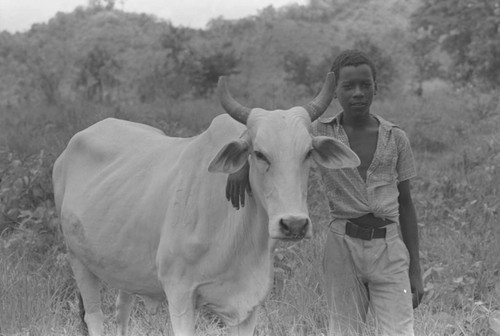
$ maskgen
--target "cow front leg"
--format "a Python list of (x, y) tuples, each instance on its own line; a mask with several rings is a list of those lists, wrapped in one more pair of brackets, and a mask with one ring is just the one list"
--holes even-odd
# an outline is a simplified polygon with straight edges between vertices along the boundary
[(122, 290), (119, 290), (116, 302), (116, 312), (117, 332), (117, 336), (125, 336), (127, 332), (129, 317), (133, 306), (134, 300), (134, 296)]
[(253, 336), (255, 331), (257, 316), (257, 309), (254, 309), (250, 314), (246, 320), (238, 325), (234, 326), (230, 326), (228, 327), (229, 335), (232, 336)]
[(69, 253), (69, 261), (74, 274), (75, 279), (81, 295), (85, 312), (84, 319), (90, 336), (103, 336), (103, 323), (104, 317), (101, 309), (100, 292), (100, 280), (92, 273), (71, 253)]
[(170, 319), (171, 319), (172, 329), (175, 336), (195, 336), (195, 305), (193, 292), (188, 290), (181, 290), (177, 288), (175, 289), (171, 289), (166, 292), (168, 303)]

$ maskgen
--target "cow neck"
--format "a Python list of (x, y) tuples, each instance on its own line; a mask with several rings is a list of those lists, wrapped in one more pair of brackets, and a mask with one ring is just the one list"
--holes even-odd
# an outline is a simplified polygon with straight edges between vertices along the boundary
[(239, 243), (245, 244), (248, 243), (252, 243), (252, 245), (259, 245), (258, 248), (263, 252), (262, 248), (267, 249), (269, 245), (269, 232), (268, 225), (269, 219), (265, 210), (259, 202), (252, 196), (247, 196), (247, 201), (245, 206), (239, 210), (243, 212), (240, 218), (240, 231), (239, 238), (243, 241)]

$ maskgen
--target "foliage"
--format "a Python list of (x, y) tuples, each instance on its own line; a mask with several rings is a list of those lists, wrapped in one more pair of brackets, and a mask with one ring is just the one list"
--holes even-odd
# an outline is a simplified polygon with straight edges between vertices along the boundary
[[(404, 44), (391, 42), (404, 27), (402, 23), (407, 13), (389, 4), (380, 7), (374, 0), (365, 3), (356, 1), (315, 2), (309, 6), (288, 6), (277, 9), (270, 7), (261, 10), (258, 15), (238, 20), (213, 19), (205, 31), (174, 26), (153, 16), (128, 13), (115, 9), (114, 1), (90, 1), (88, 8), (79, 8), (71, 13), (59, 13), (46, 24), (35, 24), (27, 33), (11, 35), (7, 33), (0, 34), (0, 106), (13, 106), (42, 102), (56, 105), (69, 101), (93, 99), (115, 104), (152, 103), (175, 99), (194, 99), (211, 97), (219, 75), (240, 75), (238, 84), (252, 92), (273, 92), (273, 99), (291, 90), (279, 88), (287, 83), (281, 64), (286, 54), (310, 59), (309, 68), (314, 74), (303, 80), (301, 97), (315, 91), (315, 81), (321, 82), (323, 77), (320, 73), (328, 68), (324, 55), (331, 54), (332, 49), (351, 47), (361, 36), (379, 46), (388, 55), (405, 53)], [(385, 24), (387, 15), (399, 19), (390, 25)]]
[(288, 7), (284, 14), (288, 19), (306, 22), (329, 22), (335, 17), (337, 13), (336, 8), (341, 11), (345, 6), (326, 5), (321, 1), (311, 1), (310, 6), (305, 7), (296, 5)]
[[(497, 130), (500, 126), (499, 107), (486, 98), (484, 106), (470, 99), (468, 95), (450, 96), (438, 94), (429, 98), (402, 97), (398, 100), (377, 102), (373, 110), (406, 129), (414, 146), (419, 175), (412, 183), (414, 201), (417, 209), (421, 239), (421, 254), (426, 293), (423, 304), (416, 311), (416, 334), (420, 336), (439, 335), (487, 335), (489, 316), (500, 309), (499, 264), (500, 249), (499, 209), (500, 143)], [(42, 140), (48, 133), (30, 133), (46, 148), (29, 155), (18, 155), (5, 146), (1, 151), (0, 209), (2, 213), (0, 243), (0, 325), (2, 334), (28, 333), (72, 335), (81, 333), (76, 289), (62, 241), (58, 233), (58, 221), (54, 208), (50, 174), (53, 161), (62, 148)], [(319, 335), (326, 333), (327, 313), (323, 292), (321, 261), (329, 216), (318, 178), (313, 171), (310, 181), (308, 203), (316, 234), (312, 240), (292, 244), (279, 243), (275, 259), (275, 284), (269, 298), (260, 309), (258, 327), (259, 333), (277, 335)], [(29, 116), (44, 111), (40, 118), (54, 124), (50, 131), (65, 144), (69, 136), (93, 122), (111, 116), (147, 123), (158, 127), (173, 135), (189, 136), (200, 131), (187, 130), (200, 117), (193, 113), (187, 118), (189, 111), (207, 107), (210, 103), (183, 102), (168, 108), (176, 113), (164, 114), (162, 109), (147, 110), (143, 104), (141, 111), (113, 109), (106, 105), (92, 104), (54, 112), (50, 109), (28, 109)], [(152, 317), (147, 314), (143, 304), (139, 302), (132, 312), (131, 330), (138, 334), (169, 334), (167, 307), (163, 306), (160, 314)], [(116, 291), (103, 286), (103, 309), (106, 316), (106, 331), (112, 333), (114, 329), (113, 309)], [(205, 335), (223, 334), (214, 316), (203, 311), (199, 317)], [(20, 125), (27, 129), (35, 129), (40, 122), (39, 118), (24, 118), (31, 126), (18, 122), (16, 127), (3, 127), (0, 132), (10, 139), (19, 136)], [(431, 150), (429, 140), (439, 141), (441, 145), (437, 151)], [(21, 117), (20, 111), (4, 112), (12, 118)], [(477, 109), (490, 109), (489, 113), (483, 113), (479, 119)]]
[(100, 10), (104, 9), (108, 10), (112, 10), (115, 6), (116, 2), (116, 0), (88, 0), (88, 7), (91, 8)]
[(198, 59), (197, 66), (190, 70), (189, 78), (192, 85), (193, 85), (196, 96), (207, 96), (213, 92), (217, 85), (220, 76), (224, 76), (233, 75), (239, 73), (237, 67), (240, 61), (230, 43), (225, 43), (221, 48), (217, 48), (206, 53), (201, 54), (197, 57)]
[[(4, 150), (0, 152), (1, 156), (1, 163), (0, 170), (2, 173), (2, 178), (0, 182), (0, 235), (4, 234), (8, 234), (15, 230), (19, 230), (23, 231), (28, 230), (40, 235), (54, 235), (58, 227), (54, 224), (55, 212), (52, 200), (53, 196), (50, 174), (51, 166), (53, 158), (48, 158), (43, 150), (36, 155), (30, 156), (24, 159), (18, 158)], [(41, 245), (50, 246), (49, 241)]]
[(398, 76), (397, 70), (394, 62), (391, 56), (385, 53), (380, 47), (375, 44), (368, 38), (358, 40), (354, 43), (353, 48), (363, 51), (369, 55), (373, 61), (377, 72), (377, 85), (379, 94), (383, 95), (389, 91), (392, 83)]
[(0, 39), (0, 45), (2, 45), (4, 62), (0, 62), (0, 67), (6, 80), (7, 91), (8, 95), (5, 97), (9, 102), (30, 101), (43, 101), (53, 105), (58, 100), (60, 85), (67, 71), (68, 63), (71, 56), (65, 44), (55, 39), (42, 28), (36, 27), (31, 32), (22, 38), (17, 38), (5, 35), (5, 39)]
[[(425, 80), (444, 68), (428, 56), (447, 39), (472, 26), (480, 32), (497, 19), (476, 20), (447, 35), (444, 27), (439, 41), (425, 29), (415, 33), (419, 39), (413, 50), (420, 52), (415, 60), (404, 41), (409, 36), (404, 23), (414, 1), (384, 1), (383, 7), (380, 1), (315, 0), (311, 7), (291, 6), (276, 10), (268, 8), (259, 16), (234, 21), (214, 20), (206, 31), (179, 28), (150, 16), (133, 14), (102, 8), (78, 9), (68, 14), (59, 14), (47, 24), (36, 25), (25, 34), (0, 33), (0, 254), (0, 335), (73, 335), (82, 333), (76, 289), (58, 227), (51, 185), (51, 166), (71, 136), (96, 121), (113, 117), (145, 123), (159, 128), (167, 134), (185, 137), (200, 133), (221, 110), (211, 93), (216, 77), (221, 74), (240, 74), (231, 79), (236, 93), (260, 106), (272, 94), (272, 100), (282, 94), (284, 105), (316, 91), (334, 56), (342, 49), (355, 46), (369, 52), (378, 64), (380, 85), (402, 79), (412, 81), (412, 61), (427, 72), (417, 80)], [(438, 91), (418, 97), (402, 94), (375, 101), (373, 111), (400, 125), (408, 133), (415, 154), (419, 175), (412, 183), (412, 193), (418, 213), (426, 296), (416, 312), (416, 335), (488, 335), (488, 322), (500, 309), (499, 219), (500, 141), (500, 109), (498, 95), (484, 94), (473, 88), (465, 88), (458, 91)], [(309, 241), (279, 244), (275, 259), (275, 284), (269, 298), (260, 308), (257, 333), (273, 335), (320, 335), (326, 333), (327, 313), (321, 279), (321, 261), (329, 216), (318, 178), (312, 173), (308, 200), (311, 218), (315, 226), (315, 237)], [(165, 304), (158, 316), (150, 317), (140, 301), (133, 309), (130, 329), (135, 334), (168, 335), (170, 328)], [(107, 334), (114, 332), (113, 308), (116, 292), (104, 285), (102, 292)], [(217, 318), (203, 311), (199, 316), (202, 334), (223, 335)], [(496, 43), (489, 39), (472, 56), (471, 48), (480, 42), (473, 36), (464, 51), (473, 62), (489, 55), (483, 49)], [(76, 89), (79, 77), (85, 92), (100, 79), (104, 83), (92, 100), (80, 97)], [(458, 19), (447, 16), (442, 21), (430, 16), (437, 28)], [(446, 0), (434, 10), (443, 10), (452, 3)], [(470, 9), (476, 9), (491, 0), (471, 4)], [(106, 91), (111, 91), (109, 102), (101, 103)], [(468, 19), (466, 7), (459, 14)]]
[[(284, 56), (283, 66), (284, 70), (287, 75), (286, 79), (290, 83), (302, 86), (306, 88), (306, 93), (311, 96), (316, 94), (324, 78), (325, 74), (330, 68), (335, 56), (341, 52), (340, 47), (333, 47), (330, 52), (321, 59), (319, 63), (313, 64), (311, 60), (305, 55), (291, 52)], [(355, 41), (352, 47), (365, 52), (371, 57), (377, 70), (377, 81), (379, 94), (383, 95), (390, 91), (391, 85), (398, 75), (395, 63), (391, 57), (369, 39), (366, 38)]]
[(239, 62), (231, 42), (225, 42), (220, 45), (217, 43), (193, 43), (194, 36), (187, 30), (173, 27), (169, 33), (162, 36), (162, 45), (167, 54), (161, 67), (162, 73), (159, 77), (164, 79), (165, 82), (173, 82), (177, 85), (169, 85), (170, 90), (176, 90), (169, 94), (174, 98), (191, 93), (198, 97), (210, 95), (217, 84), (219, 76), (239, 73), (236, 69)]
[(99, 46), (95, 46), (83, 59), (79, 61), (79, 72), (75, 83), (76, 87), (84, 89), (86, 99), (94, 99), (100, 102), (104, 102), (107, 91), (119, 85), (120, 83), (116, 73), (120, 70), (120, 65), (110, 54), (107, 50)]
[[(326, 56), (317, 64), (312, 64), (310, 59), (305, 55), (300, 55), (293, 52), (285, 54), (283, 64), (284, 70), (287, 75), (287, 81), (295, 85), (303, 86), (306, 90), (307, 95), (313, 96), (317, 91), (323, 80), (326, 72), (330, 67), (332, 60), (330, 56)], [(336, 50), (329, 54), (334, 54)]]
[[(452, 80), (458, 80), (464, 83), (469, 83), (474, 80), (498, 87), (500, 83), (500, 1), (496, 0), (473, 1), (465, 0), (423, 0), (421, 6), (412, 16), (412, 25), (417, 34), (414, 50), (421, 48), (426, 53), (421, 53), (419, 57), (426, 57), (432, 49), (440, 49), (448, 53), (453, 61), (447, 75)], [(432, 61), (426, 60), (421, 66)], [(427, 70), (432, 72), (432, 66)]]

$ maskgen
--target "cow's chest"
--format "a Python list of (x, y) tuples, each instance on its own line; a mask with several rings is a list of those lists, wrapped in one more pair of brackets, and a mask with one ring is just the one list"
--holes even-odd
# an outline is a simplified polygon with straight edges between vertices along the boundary
[(240, 270), (228, 272), (216, 280), (209, 281), (200, 285), (197, 290), (198, 298), (198, 304), (206, 306), (211, 310), (223, 317), (228, 325), (237, 325), (246, 320), (249, 316), (265, 299), (272, 283), (272, 270), (270, 261), (257, 266), (247, 267), (242, 266)]

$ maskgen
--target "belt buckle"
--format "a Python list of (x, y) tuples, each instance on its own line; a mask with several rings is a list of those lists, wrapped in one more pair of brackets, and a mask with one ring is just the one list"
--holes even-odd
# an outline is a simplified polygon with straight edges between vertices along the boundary
[(351, 226), (351, 234), (347, 233), (352, 237), (357, 238), (368, 241), (374, 239), (375, 228), (369, 227), (363, 227), (356, 224), (352, 222), (348, 221), (348, 222)]
[(373, 239), (374, 233), (374, 228), (367, 227), (363, 227), (351, 222), (352, 225), (354, 225), (355, 232), (354, 237), (364, 240), (369, 241)]
[[(362, 236), (360, 237), (361, 239), (369, 241), (373, 239), (375, 229), (370, 227), (371, 228), (368, 228), (360, 227), (360, 231), (362, 232)], [(367, 233), (367, 235), (364, 234)]]

